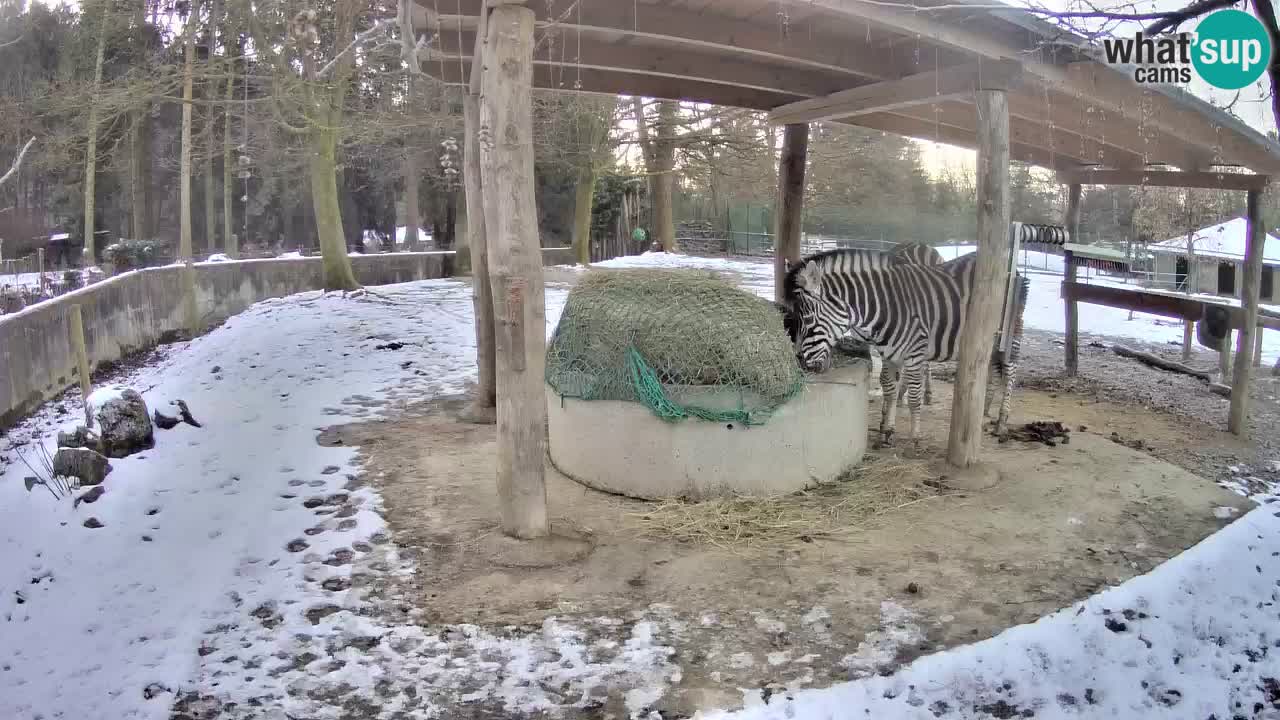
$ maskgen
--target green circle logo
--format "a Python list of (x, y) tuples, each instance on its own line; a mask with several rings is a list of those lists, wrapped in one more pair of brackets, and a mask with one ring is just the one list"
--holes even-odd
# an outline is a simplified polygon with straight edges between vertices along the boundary
[(1199, 24), (1192, 54), (1193, 65), (1204, 80), (1217, 88), (1228, 90), (1241, 89), (1257, 81), (1265, 71), (1270, 61), (1273, 50), (1270, 38), (1261, 22), (1249, 13), (1240, 10), (1226, 9), (1211, 13)]

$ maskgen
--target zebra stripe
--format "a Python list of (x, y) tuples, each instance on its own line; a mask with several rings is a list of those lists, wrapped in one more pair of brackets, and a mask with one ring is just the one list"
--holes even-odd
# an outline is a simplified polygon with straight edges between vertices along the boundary
[[(935, 266), (944, 264), (943, 258), (933, 246), (923, 243), (908, 242), (898, 244), (889, 250), (888, 254), (893, 265), (906, 265)], [(923, 370), (924, 378), (924, 397), (923, 401), (925, 405), (932, 405), (932, 378), (931, 365), (926, 363)], [(898, 396), (895, 401), (902, 405), (906, 405), (906, 383), (898, 383)]]
[[(784, 283), (786, 301), (796, 314), (797, 352), (802, 365), (811, 370), (826, 370), (834, 340), (849, 329), (874, 344), (887, 364), (895, 367), (901, 378), (887, 367), (880, 373), (885, 395), (880, 431), (883, 443), (891, 440), (896, 416), (896, 390), (900, 379), (904, 380), (911, 417), (911, 439), (918, 441), (924, 363), (956, 359), (965, 321), (968, 299), (973, 288), (976, 253), (937, 266), (893, 265), (886, 268), (851, 272), (847, 268), (858, 266), (859, 258), (839, 250), (818, 254), (790, 268)], [(997, 433), (1004, 434), (1016, 368), (1028, 280), (1018, 274), (1019, 289), (1011, 312), (1016, 312), (1009, 356), (1000, 354), (998, 338), (992, 356), (992, 369), (1003, 380), (1001, 410), (996, 426)], [(987, 411), (995, 383), (988, 383)]]

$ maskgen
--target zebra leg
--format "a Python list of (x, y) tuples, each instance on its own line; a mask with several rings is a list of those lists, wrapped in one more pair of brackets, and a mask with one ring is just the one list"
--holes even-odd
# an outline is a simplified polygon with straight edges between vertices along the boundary
[(926, 363), (924, 367), (924, 405), (931, 406), (932, 402), (931, 375), (932, 377), (931, 364)]
[(897, 374), (897, 402), (900, 407), (907, 407), (906, 385), (903, 381), (903, 376), (900, 368)]
[(1020, 359), (1020, 348), (1024, 327), (1024, 312), (1029, 289), (1029, 280), (1018, 275), (1019, 291), (1016, 297), (1015, 315), (1009, 351), (1002, 359), (1004, 384), (1000, 408), (996, 422), (995, 434), (1002, 438), (1006, 436), (1012, 396)]
[(885, 362), (881, 368), (880, 379), (882, 390), (882, 416), (879, 430), (881, 437), (876, 447), (885, 447), (892, 444), (892, 437), (895, 431), (897, 410), (897, 388), (900, 372), (896, 365)]
[(904, 367), (901, 380), (905, 382), (911, 421), (910, 438), (913, 446), (918, 447), (921, 437), (921, 408), (924, 391), (923, 379), (927, 368), (927, 364), (921, 363), (916, 365)]

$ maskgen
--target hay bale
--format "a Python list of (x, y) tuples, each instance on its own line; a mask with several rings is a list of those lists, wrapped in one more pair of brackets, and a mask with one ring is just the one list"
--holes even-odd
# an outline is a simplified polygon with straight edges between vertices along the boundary
[(667, 420), (689, 416), (724, 419), (725, 410), (680, 405), (679, 396), (690, 388), (718, 388), (738, 391), (737, 420), (762, 423), (768, 413), (797, 394), (804, 380), (780, 316), (771, 303), (739, 289), (711, 273), (693, 270), (592, 270), (573, 288), (547, 351), (546, 381), (564, 398), (642, 402)]

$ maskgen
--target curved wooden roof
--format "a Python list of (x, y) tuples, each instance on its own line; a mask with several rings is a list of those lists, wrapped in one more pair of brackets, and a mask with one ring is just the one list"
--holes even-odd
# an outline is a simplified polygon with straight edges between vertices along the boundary
[[(775, 121), (832, 120), (965, 147), (975, 147), (976, 118), (972, 98), (975, 87), (1009, 87), (1011, 157), (1061, 171), (1090, 166), (1127, 169), (1164, 164), (1191, 171), (1231, 165), (1268, 175), (1280, 173), (1280, 145), (1233, 117), (1181, 89), (1138, 86), (1124, 71), (1095, 61), (1083, 40), (1015, 8), (991, 10), (991, 0), (948, 0), (919, 0), (914, 6), (942, 5), (936, 11), (913, 11), (897, 0), (537, 0), (528, 4), (536, 13), (535, 87), (565, 91), (632, 95), (702, 102), (773, 112)], [(415, 0), (424, 11), (414, 20), (420, 31), (437, 32), (424, 71), (450, 84), (466, 83), (484, 0)]]

